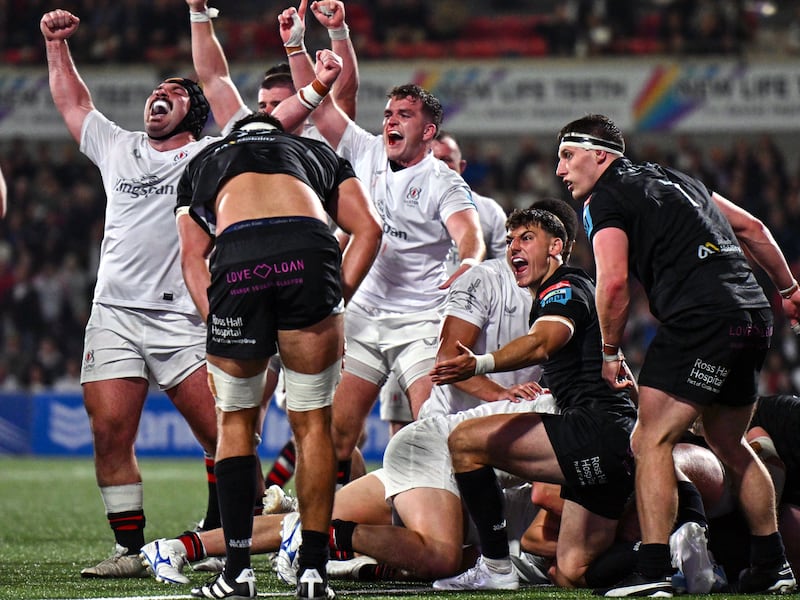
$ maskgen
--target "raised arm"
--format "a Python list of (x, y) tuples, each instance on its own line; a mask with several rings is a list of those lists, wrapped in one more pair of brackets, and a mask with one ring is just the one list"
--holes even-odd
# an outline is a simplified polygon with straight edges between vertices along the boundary
[(228, 64), (221, 45), (214, 31), (211, 18), (216, 15), (216, 10), (207, 8), (206, 0), (186, 0), (190, 10), (192, 52), (193, 64), (204, 93), (210, 105), (217, 124), (223, 126), (245, 105), (231, 78)]
[[(298, 90), (314, 78), (314, 72), (304, 46), (303, 38), (305, 30), (304, 23), (304, 18), (307, 0), (303, 0), (299, 6), (299, 10), (292, 7), (283, 11), (278, 17), (280, 34), (285, 46), (295, 86)], [(314, 122), (320, 133), (333, 148), (337, 148), (346, 129), (351, 119), (333, 100), (325, 100), (316, 110), (314, 116)], [(285, 128), (289, 130), (284, 121)]]
[(80, 19), (68, 11), (58, 9), (44, 14), (40, 21), (40, 28), (45, 40), (50, 90), (55, 104), (73, 138), (80, 143), (82, 125), (87, 115), (95, 108), (88, 88), (78, 73), (68, 48), (67, 39), (72, 36), (79, 26)]
[(330, 89), (333, 85), (341, 71), (341, 58), (330, 50), (321, 50), (317, 52), (314, 70), (315, 74), (314, 80), (303, 88), (299, 88), (296, 94), (281, 102), (272, 113), (283, 125), (285, 131), (293, 131), (319, 106), (324, 106), (329, 103), (324, 101)]
[(327, 29), (331, 42), (331, 49), (342, 58), (343, 66), (342, 71), (332, 91), (332, 97), (344, 113), (351, 119), (355, 120), (357, 108), (357, 94), (360, 82), (357, 59), (345, 19), (345, 10), (343, 2), (339, 0), (322, 0), (311, 3), (311, 9), (318, 21)]
[(342, 285), (345, 302), (349, 301), (371, 266), (379, 250), (382, 236), (382, 229), (379, 217), (368, 198), (361, 182), (353, 177), (343, 181), (339, 186), (338, 197), (330, 206), (331, 216), (339, 227), (349, 235), (343, 254), (342, 271)]

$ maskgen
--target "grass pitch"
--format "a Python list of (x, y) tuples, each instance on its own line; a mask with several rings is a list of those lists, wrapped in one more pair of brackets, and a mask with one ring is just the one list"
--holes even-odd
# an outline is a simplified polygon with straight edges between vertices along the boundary
[[(113, 536), (105, 518), (103, 505), (95, 483), (91, 459), (53, 459), (0, 457), (0, 600), (155, 599), (190, 599), (190, 586), (164, 585), (151, 578), (109, 580), (80, 578), (80, 570), (110, 555), (114, 543)], [(193, 526), (204, 513), (206, 496), (205, 472), (202, 457), (192, 460), (163, 460), (149, 459), (140, 461), (144, 482), (147, 540), (173, 536)], [(473, 593), (436, 592), (424, 586), (388, 583), (379, 585), (335, 580), (333, 586), (339, 598), (385, 598), (391, 596), (455, 600), (487, 600), (498, 596), (523, 600), (591, 598), (590, 591), (563, 590), (547, 587), (528, 587), (515, 592)], [(277, 579), (263, 556), (253, 556), (259, 598), (294, 598), (294, 593)], [(203, 582), (209, 575), (186, 569), (186, 573), (194, 585)], [(698, 598), (752, 598), (756, 596), (731, 596), (720, 594)]]

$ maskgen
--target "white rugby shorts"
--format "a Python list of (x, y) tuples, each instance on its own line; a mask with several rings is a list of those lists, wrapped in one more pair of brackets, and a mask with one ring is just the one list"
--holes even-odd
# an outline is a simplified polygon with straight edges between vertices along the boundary
[(402, 423), (409, 423), (414, 421), (408, 398), (406, 394), (399, 384), (396, 376), (392, 371), (384, 385), (381, 389), (379, 396), (380, 406), (380, 418), (384, 421)]
[(438, 344), (439, 329), (442, 317), (440, 311), (435, 309), (401, 314), (363, 306), (350, 301), (345, 312), (345, 334), (347, 342), (344, 370), (378, 386), (383, 385), (390, 371), (395, 371), (401, 389), (406, 390), (415, 381), (427, 375), (434, 365)]
[(402, 428), (390, 439), (384, 452), (383, 469), (374, 472), (383, 483), (387, 502), (397, 494), (414, 488), (427, 487), (449, 491), (460, 498), (460, 494), (454, 476), (447, 440), (452, 427), (444, 417), (435, 417), (414, 422)]
[(169, 389), (179, 384), (197, 369), (205, 364), (206, 354), (206, 327), (199, 316), (159, 310), (130, 308), (94, 303), (86, 328), (81, 374), (81, 383), (129, 377), (137, 377), (147, 379), (162, 390)]

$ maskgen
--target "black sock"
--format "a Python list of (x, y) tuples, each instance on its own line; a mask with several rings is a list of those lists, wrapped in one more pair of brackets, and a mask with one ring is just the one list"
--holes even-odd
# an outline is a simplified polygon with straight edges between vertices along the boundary
[(351, 474), (352, 459), (338, 461), (337, 468), (337, 486), (342, 486), (349, 483)]
[(186, 531), (176, 538), (183, 544), (186, 551), (186, 558), (188, 562), (194, 562), (206, 558), (206, 552), (198, 533), (193, 531)]
[(404, 573), (402, 569), (392, 567), (383, 563), (371, 564), (362, 565), (358, 570), (355, 579), (362, 581), (407, 581), (410, 579), (408, 575)]
[(637, 570), (640, 574), (648, 578), (657, 579), (674, 573), (674, 569), (672, 566), (669, 544), (641, 544), (638, 551)]
[(676, 528), (688, 522), (696, 522), (702, 526), (707, 527), (708, 523), (701, 494), (695, 485), (690, 481), (678, 481), (677, 485), (678, 497), (678, 511), (676, 524)]
[(780, 533), (776, 532), (766, 536), (750, 535), (750, 561), (752, 566), (758, 566), (769, 567), (781, 565), (785, 560), (785, 550)]
[(214, 458), (205, 453), (204, 458), (207, 480), (208, 496), (206, 513), (203, 520), (202, 529), (207, 530), (215, 529), (221, 527), (216, 477), (214, 473)]
[(225, 576), (230, 581), (236, 578), (242, 570), (251, 566), (250, 557), (253, 517), (253, 508), (256, 492), (256, 477), (257, 463), (254, 455), (228, 458), (218, 461), (215, 466), (222, 523), (226, 545), (226, 555)]
[(329, 548), (334, 559), (339, 560), (345, 560), (355, 557), (352, 541), (353, 534), (357, 523), (352, 521), (347, 521), (339, 519), (332, 520), (329, 532)]
[(492, 467), (486, 466), (472, 471), (454, 474), (463, 500), (476, 526), (481, 544), (481, 552), (486, 558), (497, 559), (509, 557), (509, 551), (504, 514), (504, 504), (503, 495)]
[(273, 485), (277, 485), (283, 488), (293, 475), (295, 471), (296, 459), (296, 447), (292, 438), (282, 448), (271, 469), (265, 477), (267, 487)]
[(143, 509), (113, 513), (107, 513), (107, 518), (114, 533), (116, 543), (127, 548), (127, 554), (137, 554), (145, 542), (143, 530), (146, 522)]
[(298, 575), (308, 568), (314, 568), (322, 575), (325, 571), (325, 566), (328, 559), (328, 550), (329, 536), (321, 532), (310, 530), (301, 530), (302, 540), (298, 553)]
[(591, 588), (600, 588), (612, 586), (633, 572), (637, 566), (638, 542), (616, 543), (604, 553), (599, 556), (588, 566), (584, 576), (586, 585)]

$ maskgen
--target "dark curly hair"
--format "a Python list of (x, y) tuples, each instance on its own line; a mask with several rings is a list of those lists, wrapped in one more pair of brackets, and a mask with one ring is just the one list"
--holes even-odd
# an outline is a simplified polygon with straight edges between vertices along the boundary
[(270, 114), (259, 112), (255, 113), (252, 113), (235, 122), (232, 127), (232, 131), (237, 131), (247, 124), (256, 122), (265, 123), (272, 125), (282, 132), (285, 131), (281, 122), (275, 117)]
[(443, 116), (443, 109), (439, 100), (429, 92), (416, 84), (405, 84), (391, 89), (387, 95), (388, 98), (397, 99), (412, 98), (420, 101), (423, 106), (423, 111), (428, 117), (438, 130), (441, 125)]
[(565, 226), (558, 216), (549, 210), (538, 208), (528, 208), (526, 209), (515, 209), (506, 220), (506, 227), (509, 231), (520, 227), (536, 225), (554, 237), (561, 239), (565, 246), (569, 240)]

